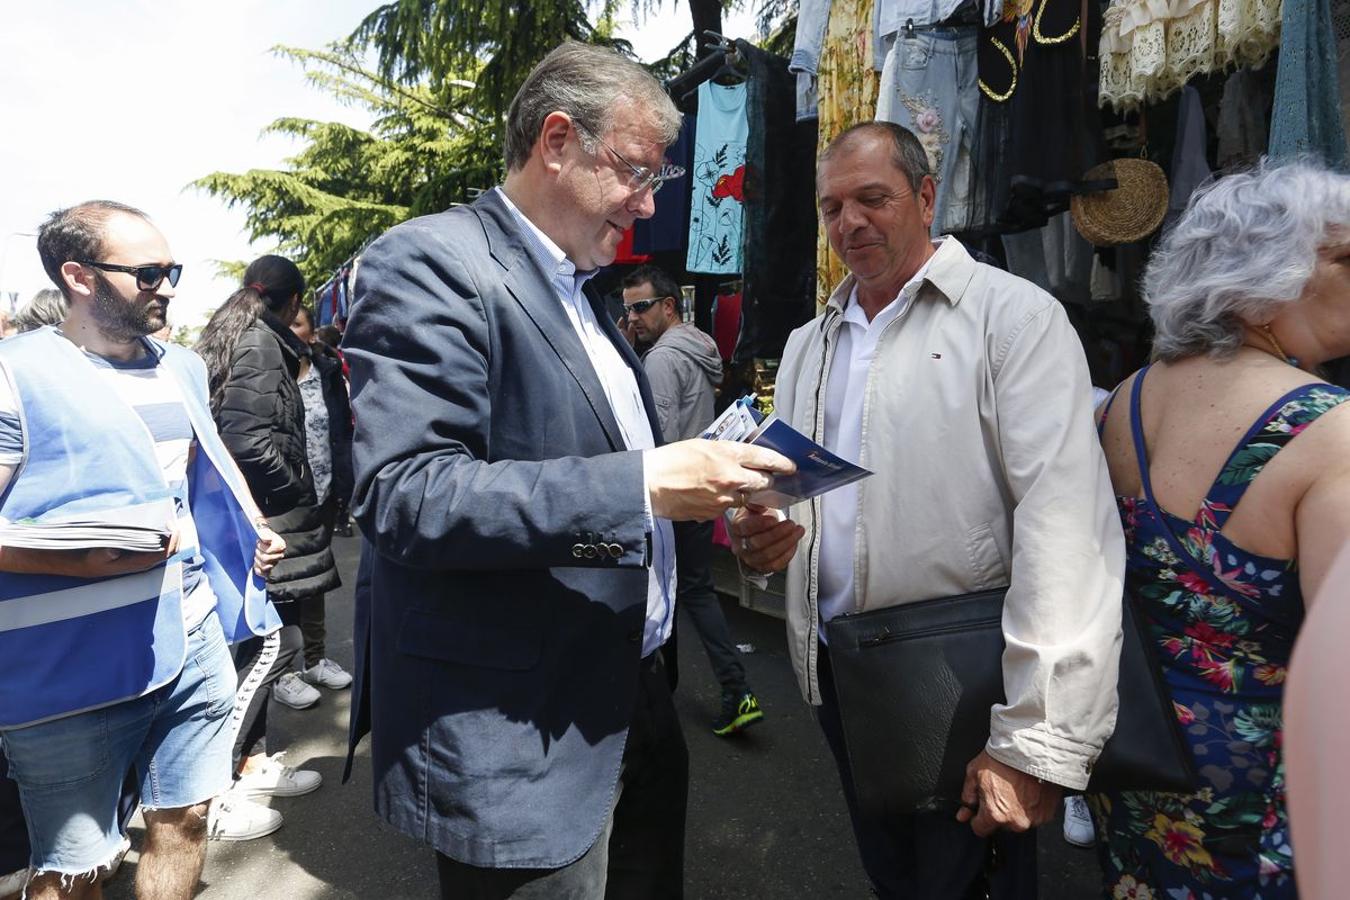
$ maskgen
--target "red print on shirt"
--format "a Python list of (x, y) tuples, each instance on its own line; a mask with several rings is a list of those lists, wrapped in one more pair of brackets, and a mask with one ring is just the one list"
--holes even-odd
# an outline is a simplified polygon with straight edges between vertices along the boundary
[(714, 185), (712, 191), (712, 197), (718, 199), (730, 197), (741, 203), (744, 203), (744, 187), (745, 165), (740, 165), (732, 174), (720, 176)]

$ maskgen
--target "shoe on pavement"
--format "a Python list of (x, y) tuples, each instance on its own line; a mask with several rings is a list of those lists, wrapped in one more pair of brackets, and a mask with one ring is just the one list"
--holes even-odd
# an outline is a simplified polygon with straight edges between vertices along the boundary
[(8, 900), (12, 897), (16, 898), (20, 896), (31, 874), (31, 869), (25, 868), (0, 876), (0, 900)]
[(1076, 847), (1089, 848), (1095, 845), (1095, 833), (1093, 820), (1083, 797), (1075, 795), (1064, 798), (1064, 821), (1063, 834), (1066, 842)]
[(318, 703), (321, 695), (317, 689), (306, 683), (295, 672), (287, 672), (276, 681), (273, 687), (273, 698), (284, 705), (296, 709), (306, 709)]
[(282, 753), (265, 757), (259, 766), (241, 775), (235, 782), (234, 791), (245, 797), (259, 796), (292, 797), (308, 794), (318, 789), (323, 782), (320, 773), (310, 770), (298, 770), (281, 762)]
[(208, 816), (208, 840), (235, 841), (249, 840), (272, 834), (282, 826), (283, 820), (281, 813), (266, 806), (253, 802), (232, 788), (212, 801)]
[(338, 663), (324, 657), (315, 666), (302, 669), (300, 673), (300, 678), (310, 684), (324, 687), (334, 690), (341, 690), (350, 686), (353, 679)]
[(713, 724), (713, 734), (720, 736), (730, 736), (762, 720), (764, 715), (755, 695), (748, 691), (738, 697), (734, 694), (723, 693), (722, 698), (722, 714)]

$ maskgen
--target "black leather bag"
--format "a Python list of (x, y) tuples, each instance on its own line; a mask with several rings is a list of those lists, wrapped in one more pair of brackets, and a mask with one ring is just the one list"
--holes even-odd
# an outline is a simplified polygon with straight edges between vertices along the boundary
[[(990, 707), (1004, 701), (1002, 613), (1005, 589), (901, 605), (835, 619), (827, 623), (830, 661), (857, 798), (865, 811), (874, 814), (916, 812), (957, 806), (968, 763), (984, 748), (990, 733)], [(1150, 789), (1191, 793), (1197, 786), (1193, 765), (1160, 671), (1131, 604), (1126, 601), (1118, 692), (1119, 706), (1116, 729), (1091, 773), (1089, 791)]]

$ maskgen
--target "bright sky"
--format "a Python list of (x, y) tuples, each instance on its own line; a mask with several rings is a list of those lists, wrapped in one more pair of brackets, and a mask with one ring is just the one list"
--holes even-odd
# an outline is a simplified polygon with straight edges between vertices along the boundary
[[(169, 314), (174, 325), (195, 325), (236, 286), (217, 276), (212, 260), (251, 259), (273, 248), (246, 240), (243, 212), (184, 186), (208, 172), (278, 167), (299, 148), (288, 137), (259, 135), (275, 118), (293, 116), (368, 126), (364, 109), (345, 107), (307, 84), (299, 67), (268, 52), (276, 44), (316, 49), (351, 32), (379, 0), (231, 0), (228, 4), (180, 0), (45, 0), (8, 3), (0, 14), (0, 256), (0, 310), (25, 303), (37, 290), (51, 286), (40, 265), (31, 234), (50, 211), (91, 198), (113, 199), (144, 209), (164, 232), (184, 272)], [(623, 31), (642, 59), (659, 59), (690, 26), (687, 4), (667, 1), (661, 14)], [(731, 37), (754, 37), (753, 15), (748, 11), (727, 16), (723, 30)]]

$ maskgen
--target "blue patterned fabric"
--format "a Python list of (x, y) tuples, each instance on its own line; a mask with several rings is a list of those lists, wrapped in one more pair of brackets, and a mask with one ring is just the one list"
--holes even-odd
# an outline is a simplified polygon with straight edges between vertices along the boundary
[(1270, 133), (1269, 156), (1275, 159), (1288, 159), (1308, 155), (1315, 156), (1334, 168), (1345, 169), (1347, 165), (1347, 144), (1339, 107), (1338, 64), (1335, 31), (1331, 17), (1330, 0), (1283, 0), (1282, 35)]

